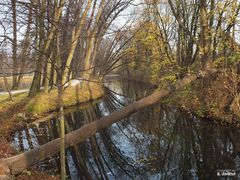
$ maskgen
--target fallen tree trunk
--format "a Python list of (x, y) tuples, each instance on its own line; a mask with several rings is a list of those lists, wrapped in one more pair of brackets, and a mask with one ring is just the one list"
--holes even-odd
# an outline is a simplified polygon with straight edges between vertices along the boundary
[[(186, 77), (181, 80), (177, 81), (174, 85), (171, 85), (164, 89), (159, 91), (157, 91), (152, 94), (116, 111), (107, 116), (101, 118), (97, 120), (87, 124), (80, 128), (65, 135), (65, 148), (72, 146), (77, 143), (82, 142), (93, 135), (98, 131), (108, 127), (112, 124), (119, 121), (124, 118), (140, 110), (157, 102), (163, 98), (167, 96), (173, 92), (182, 88), (193, 81), (197, 79), (197, 75), (193, 74)], [(10, 170), (13, 175), (17, 174), (28, 168), (32, 166), (38, 162), (47, 158), (53, 155), (58, 152), (59, 152), (60, 148), (61, 139), (58, 138), (43, 145), (39, 147), (34, 149), (12, 157), (0, 160), (0, 162), (6, 165)]]

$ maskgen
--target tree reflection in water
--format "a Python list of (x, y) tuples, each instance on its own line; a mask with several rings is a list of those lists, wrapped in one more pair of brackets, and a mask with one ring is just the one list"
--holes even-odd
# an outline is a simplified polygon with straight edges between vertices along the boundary
[[(239, 156), (240, 144), (239, 140), (240, 132), (237, 128), (223, 126), (208, 120), (196, 118), (194, 115), (180, 111), (173, 107), (168, 107), (161, 104), (157, 104), (136, 113), (125, 120), (114, 124), (109, 128), (97, 133), (83, 143), (77, 144), (67, 149), (66, 153), (67, 157), (67, 172), (71, 179), (216, 179), (217, 169), (235, 169), (239, 172), (240, 164), (240, 160)], [(120, 82), (110, 82), (106, 91), (106, 96), (99, 102), (91, 105), (84, 109), (78, 109), (66, 114), (66, 133), (79, 128), (84, 124), (106, 115), (133, 101), (146, 95), (152, 91), (146, 85), (138, 83)], [(24, 151), (31, 149), (59, 137), (59, 123), (57, 119), (52, 119), (37, 125), (30, 125), (15, 132), (12, 143), (17, 150)], [(54, 172), (59, 173), (60, 167), (59, 155), (55, 155), (36, 165), (40, 169), (51, 173)]]

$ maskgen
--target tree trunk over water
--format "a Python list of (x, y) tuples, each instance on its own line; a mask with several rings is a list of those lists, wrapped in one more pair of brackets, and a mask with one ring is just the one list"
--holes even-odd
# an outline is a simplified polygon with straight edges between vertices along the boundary
[[(198, 76), (194, 74), (186, 77), (181, 80), (177, 81), (176, 84), (168, 86), (167, 88), (156, 92), (129, 105), (120, 109), (119, 111), (114, 112), (107, 116), (103, 117), (85, 125), (77, 130), (71, 132), (65, 135), (65, 148), (75, 145), (74, 144), (82, 142), (93, 135), (98, 131), (108, 127), (111, 125), (132, 114), (159, 101), (165, 97), (189, 84), (198, 78)], [(10, 169), (12, 174), (17, 174), (28, 168), (32, 166), (38, 162), (48, 157), (53, 155), (59, 151), (61, 144), (61, 140), (62, 139), (58, 138), (39, 147), (16, 156), (0, 160), (0, 163), (5, 163)]]

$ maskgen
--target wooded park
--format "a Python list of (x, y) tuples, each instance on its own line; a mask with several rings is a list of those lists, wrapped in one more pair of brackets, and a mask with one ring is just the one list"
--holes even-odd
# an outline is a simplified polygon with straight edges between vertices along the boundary
[(182, 179), (201, 179), (238, 178), (240, 174), (240, 52), (240, 2), (235, 0), (63, 0), (4, 0), (0, 4), (0, 179)]

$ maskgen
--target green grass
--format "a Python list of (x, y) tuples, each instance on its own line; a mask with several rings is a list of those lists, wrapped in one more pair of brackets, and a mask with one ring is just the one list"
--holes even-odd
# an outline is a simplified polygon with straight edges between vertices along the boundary
[[(103, 96), (103, 91), (102, 86), (96, 83), (91, 82), (89, 83), (84, 83), (80, 85), (69, 87), (65, 89), (63, 96), (64, 107), (68, 107), (85, 102), (92, 100), (97, 99)], [(47, 93), (41, 92), (36, 96), (32, 98), (26, 106), (25, 109), (27, 113), (35, 114), (39, 114), (53, 111), (58, 109), (58, 96), (57, 89), (55, 89)]]
[[(48, 93), (41, 92), (36, 95), (35, 97), (31, 98), (28, 97), (28, 93), (26, 93), (14, 94), (13, 97), (14, 101), (11, 101), (8, 95), (0, 95), (0, 109), (2, 112), (7, 111), (13, 107), (18, 104), (19, 104), (23, 107), (23, 111), (24, 111), (29, 114), (41, 114), (57, 110), (58, 108), (58, 94), (57, 89), (53, 89)], [(102, 85), (101, 85), (97, 83), (89, 82), (90, 83), (85, 82), (80, 85), (69, 87), (64, 90), (63, 101), (64, 103), (64, 107), (68, 107), (72, 106), (102, 97), (104, 93), (103, 90)]]
[(17, 94), (14, 94), (13, 96), (13, 100), (15, 101), (11, 101), (8, 94), (6, 95), (0, 95), (0, 110), (3, 109), (8, 108), (14, 105), (15, 104), (25, 101), (25, 100), (29, 98), (27, 96), (28, 94), (26, 93), (21, 93)]

